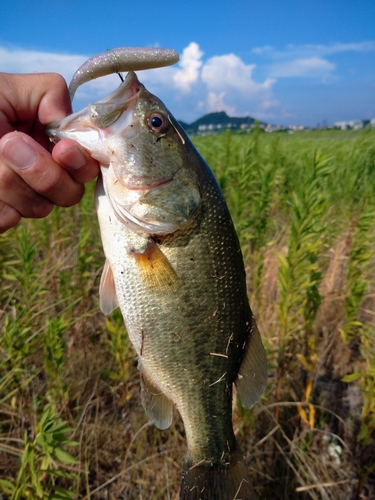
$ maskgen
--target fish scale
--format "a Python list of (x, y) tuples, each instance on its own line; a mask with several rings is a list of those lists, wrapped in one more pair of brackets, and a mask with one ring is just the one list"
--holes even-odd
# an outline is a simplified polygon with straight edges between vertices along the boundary
[[(159, 289), (152, 294), (141, 280), (135, 264), (133, 270), (127, 272), (127, 279), (116, 279), (117, 295), (129, 334), (134, 344), (138, 346), (137, 352), (141, 365), (145, 365), (150, 376), (159, 382), (160, 389), (172, 400), (182, 416), (188, 437), (188, 441), (200, 460), (203, 446), (211, 451), (210, 460), (220, 460), (229, 440), (233, 443), (231, 408), (231, 387), (236, 377), (243, 354), (242, 347), (248, 336), (245, 318), (251, 325), (251, 313), (247, 302), (245, 277), (238, 241), (233, 236), (233, 226), (220, 193), (213, 178), (202, 185), (203, 198), (199, 216), (190, 231), (169, 236), (165, 244), (161, 243), (160, 247), (179, 277), (180, 284), (177, 296), (172, 289), (169, 299), (162, 301)], [(112, 263), (113, 276), (122, 276), (123, 259)], [(122, 243), (130, 255), (129, 235), (125, 232)], [(209, 399), (206, 393), (197, 391), (197, 385), (205, 387), (210, 393)], [(220, 358), (209, 353), (224, 354), (229, 358)], [(175, 341), (175, 332), (180, 337), (179, 343)], [(197, 413), (196, 408), (202, 408), (203, 414)], [(204, 297), (201, 304), (197, 306), (197, 300)], [(191, 368), (192, 359), (195, 365), (193, 374)], [(209, 436), (213, 437), (207, 446), (206, 441)], [(230, 336), (235, 336), (228, 347)], [(225, 377), (221, 382), (217, 381), (226, 373)], [(142, 342), (139, 346), (139, 338), (143, 336)], [(209, 202), (215, 198), (215, 205)]]
[(122, 85), (106, 99), (49, 127), (49, 134), (55, 138), (69, 137), (78, 141), (102, 162), (96, 193), (96, 203), (106, 261), (100, 285), (100, 305), (106, 315), (119, 305), (131, 341), (138, 355), (143, 404), (148, 415), (161, 430), (170, 427), (174, 406), (181, 414), (186, 433), (187, 453), (183, 466), (180, 500), (246, 500), (254, 498), (248, 473), (234, 435), (232, 423), (232, 404), (233, 382), (243, 406), (249, 407), (256, 403), (264, 390), (267, 378), (267, 364), (264, 349), (247, 299), (245, 270), (238, 240), (227, 206), (214, 176), (183, 130), (160, 100), (148, 92), (133, 73), (129, 73)]

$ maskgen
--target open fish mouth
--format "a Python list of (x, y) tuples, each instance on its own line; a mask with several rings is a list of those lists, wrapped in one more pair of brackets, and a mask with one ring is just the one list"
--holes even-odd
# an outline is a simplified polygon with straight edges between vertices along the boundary
[[(138, 80), (134, 72), (129, 72), (123, 84), (105, 99), (90, 105), (81, 111), (49, 125), (47, 132), (54, 141), (70, 137), (87, 149), (91, 156), (100, 162), (105, 192), (117, 217), (121, 222), (130, 226), (134, 231), (157, 234), (167, 234), (188, 226), (201, 200), (199, 184), (195, 174), (184, 167), (182, 155), (176, 155), (175, 139), (170, 138), (175, 136), (175, 129), (167, 111), (145, 88)], [(168, 151), (173, 156), (166, 162), (164, 153)], [(156, 119), (156, 126), (150, 126), (151, 117)], [(177, 134), (177, 144), (184, 144)], [(160, 133), (157, 127), (162, 128)]]
[[(120, 127), (123, 130), (132, 127), (132, 113), (123, 113), (135, 106), (140, 93), (144, 87), (139, 81), (134, 72), (129, 72), (123, 82), (117, 89), (104, 99), (94, 104), (90, 104), (82, 110), (66, 117), (59, 121), (50, 123), (46, 128), (46, 132), (50, 139), (55, 143), (64, 138), (70, 138), (76, 140), (89, 150), (93, 157), (102, 162), (102, 158), (96, 158), (96, 154), (95, 142), (100, 141), (108, 135), (118, 132)], [(119, 122), (121, 115), (125, 118)]]

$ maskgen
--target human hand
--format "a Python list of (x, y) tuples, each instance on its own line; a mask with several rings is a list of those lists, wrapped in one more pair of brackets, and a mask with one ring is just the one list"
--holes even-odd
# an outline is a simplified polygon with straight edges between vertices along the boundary
[(68, 90), (65, 81), (61, 75), (50, 73), (15, 75), (0, 73), (0, 233), (4, 232), (18, 223), (22, 217), (29, 218), (39, 218), (47, 216), (55, 205), (66, 207), (71, 206), (79, 202), (84, 192), (84, 184), (97, 176), (99, 172), (98, 163), (90, 157), (89, 153), (71, 139), (64, 139), (54, 146), (50, 141), (44, 130), (46, 124), (59, 120), (72, 112)]

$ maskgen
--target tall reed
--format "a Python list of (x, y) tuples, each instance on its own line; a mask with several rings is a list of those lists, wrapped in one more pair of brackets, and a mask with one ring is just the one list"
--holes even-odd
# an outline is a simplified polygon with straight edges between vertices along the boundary
[[(213, 169), (227, 199), (242, 247), (248, 279), (248, 294), (267, 349), (270, 375), (267, 388), (260, 404), (249, 410), (235, 407), (234, 425), (258, 498), (297, 499), (375, 498), (374, 478), (375, 384), (374, 332), (375, 324), (374, 238), (375, 188), (375, 133), (371, 130), (360, 132), (327, 131), (269, 135), (256, 128), (248, 134), (229, 133), (193, 139)], [(0, 491), (4, 498), (176, 498), (185, 448), (183, 425), (176, 412), (172, 428), (162, 432), (150, 425), (142, 409), (136, 357), (118, 311), (106, 319), (99, 310), (98, 293), (100, 273), (104, 262), (93, 200), (93, 184), (79, 206), (68, 209), (55, 209), (47, 220), (23, 220), (19, 227), (0, 236)]]

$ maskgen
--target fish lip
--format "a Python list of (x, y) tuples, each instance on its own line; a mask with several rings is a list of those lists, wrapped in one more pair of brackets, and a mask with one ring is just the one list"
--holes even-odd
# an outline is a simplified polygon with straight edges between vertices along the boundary
[(151, 184), (143, 185), (142, 186), (134, 185), (130, 183), (126, 183), (122, 182), (125, 188), (134, 191), (144, 191), (152, 189), (168, 184), (173, 181), (173, 177)]
[[(88, 113), (90, 106), (97, 104), (105, 103), (115, 99), (118, 94), (122, 96), (121, 98), (122, 106), (124, 110), (130, 106), (132, 101), (135, 101), (144, 87), (142, 83), (140, 83), (136, 75), (133, 71), (129, 71), (120, 86), (104, 99), (91, 104), (79, 111), (71, 114), (60, 120), (52, 122), (46, 125), (45, 130), (46, 134), (48, 135), (51, 142), (56, 143), (70, 135), (65, 135), (64, 128), (73, 122), (79, 117), (83, 117), (82, 123), (90, 120)], [(95, 130), (98, 128), (89, 123), (83, 124), (88, 128)]]
[[(127, 100), (127, 102), (134, 98), (137, 94), (139, 94), (144, 87), (139, 81), (134, 71), (129, 71), (121, 85), (122, 86), (124, 87), (124, 91), (130, 91), (130, 94)], [(132, 86), (134, 87), (132, 90)]]
[(48, 124), (45, 128), (45, 132), (52, 143), (57, 144), (61, 139), (62, 141), (63, 137), (59, 135), (60, 129), (59, 131), (60, 121), (56, 121)]

